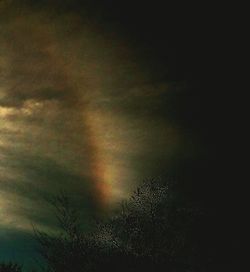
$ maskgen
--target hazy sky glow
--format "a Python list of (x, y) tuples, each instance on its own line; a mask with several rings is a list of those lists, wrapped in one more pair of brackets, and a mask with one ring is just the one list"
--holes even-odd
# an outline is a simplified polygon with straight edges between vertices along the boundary
[(98, 24), (85, 19), (76, 12), (57, 13), (46, 8), (37, 9), (27, 6), (19, 6), (16, 1), (1, 1), (0, 12), (0, 227), (0, 234), (6, 235), (6, 231), (30, 232), (32, 223), (44, 229), (54, 229), (44, 198), (64, 190), (76, 200), (87, 215), (95, 209), (106, 208), (127, 196), (139, 181), (148, 176), (160, 175), (180, 147), (181, 136), (176, 126), (165, 118), (165, 108), (168, 95), (180, 91), (176, 84), (155, 79), (149, 65), (133, 51), (133, 47), (127, 39), (122, 39), (119, 34), (106, 28), (98, 29)]
[[(227, 85), (230, 66), (228, 55), (237, 50), (228, 46), (233, 36), (231, 25), (235, 23), (218, 6), (187, 3), (180, 4), (176, 1), (96, 0), (0, 0), (0, 260), (11, 260), (30, 265), (37, 252), (34, 248), (33, 225), (48, 232), (58, 232), (58, 227), (53, 209), (47, 199), (63, 191), (69, 196), (74, 205), (81, 214), (82, 226), (85, 231), (92, 227), (93, 217), (109, 215), (123, 199), (127, 198), (143, 179), (162, 176), (164, 181), (171, 177), (178, 200), (208, 212), (205, 220), (198, 224), (197, 242), (202, 243), (199, 237), (205, 238), (204, 250), (205, 256), (210, 249), (216, 260), (221, 260), (220, 245), (227, 264), (231, 269), (230, 259), (236, 261), (231, 244), (235, 244), (236, 251), (240, 255), (238, 233), (242, 233), (239, 214), (243, 206), (242, 201), (241, 186), (235, 186), (244, 167), (235, 151), (244, 150), (237, 145), (244, 142), (240, 130), (232, 127), (242, 122), (241, 110), (234, 108), (241, 97), (234, 87), (231, 96)], [(230, 240), (232, 233), (238, 234)], [(235, 149), (232, 143), (237, 143)]]

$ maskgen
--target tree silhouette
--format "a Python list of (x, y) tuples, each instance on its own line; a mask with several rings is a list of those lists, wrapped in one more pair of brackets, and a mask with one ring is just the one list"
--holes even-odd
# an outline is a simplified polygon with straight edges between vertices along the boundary
[(85, 259), (85, 243), (84, 236), (80, 230), (80, 226), (79, 217), (77, 212), (70, 204), (69, 198), (64, 195), (66, 194), (60, 194), (60, 195), (52, 199), (51, 203), (54, 207), (56, 211), (56, 217), (59, 224), (60, 229), (60, 233), (56, 235), (43, 232), (39, 231), (38, 229), (34, 229), (35, 237), (39, 245), (37, 250), (42, 257), (45, 261), (47, 266), (46, 271), (61, 272), (72, 271), (72, 264), (77, 272), (83, 271), (83, 262)]
[(179, 200), (175, 193), (170, 182), (165, 182), (160, 179), (150, 179), (145, 181), (139, 186), (128, 200), (121, 203), (120, 207), (107, 218), (96, 223), (95, 227), (91, 233), (82, 233), (80, 226), (80, 220), (77, 211), (71, 207), (69, 200), (65, 195), (61, 195), (55, 198), (52, 204), (56, 209), (56, 216), (60, 226), (61, 232), (57, 235), (53, 235), (35, 230), (35, 235), (39, 245), (39, 252), (46, 262), (48, 272), (91, 271), (103, 271), (103, 269), (111, 271), (166, 271), (201, 271), (196, 259), (197, 251), (193, 232), (194, 224), (201, 213), (191, 205)]
[[(170, 272), (178, 268), (178, 271), (186, 271), (186, 269), (191, 269), (194, 265), (192, 260), (194, 248), (194, 242), (191, 238), (192, 228), (196, 218), (199, 214), (199, 211), (193, 207), (179, 201), (173, 191), (169, 182), (164, 182), (160, 179), (151, 179), (146, 181), (140, 186), (136, 190), (128, 201), (122, 203), (121, 208), (112, 216), (107, 221), (100, 224), (95, 234), (97, 243), (104, 252), (107, 251), (108, 263), (111, 262), (113, 267), (117, 262), (117, 269), (129, 271), (141, 270), (150, 271), (154, 268), (159, 270), (168, 268)], [(124, 266), (120, 265), (124, 261)], [(114, 258), (110, 258), (113, 254)]]
[(0, 272), (22, 272), (22, 266), (17, 264), (13, 262), (8, 262), (10, 263), (0, 263)]

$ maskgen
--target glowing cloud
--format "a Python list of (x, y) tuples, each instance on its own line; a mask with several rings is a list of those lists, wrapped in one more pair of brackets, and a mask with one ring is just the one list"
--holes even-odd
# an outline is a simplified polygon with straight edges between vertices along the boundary
[[(46, 212), (36, 202), (37, 197), (48, 194), (57, 193), (59, 189), (64, 189), (75, 197), (84, 198), (86, 207), (92, 201), (105, 208), (126, 196), (140, 179), (158, 171), (160, 163), (154, 154), (158, 153), (162, 161), (167, 162), (178, 147), (179, 139), (177, 130), (165, 120), (154, 118), (155, 108), (162, 108), (161, 101), (171, 87), (165, 82), (151, 83), (139, 60), (131, 51), (127, 42), (118, 38), (113, 34), (99, 30), (92, 24), (83, 20), (79, 15), (70, 13), (61, 15), (52, 14), (48, 11), (24, 9), (20, 11), (13, 9), (11, 13), (1, 11), (2, 21), (0, 32), (0, 140), (1, 155), (0, 220), (3, 224), (26, 229), (33, 219), (42, 225), (41, 220), (36, 218), (29, 207), (41, 210), (41, 216), (45, 218)], [(10, 198), (15, 205), (10, 209)], [(141, 169), (146, 169), (142, 176)]]

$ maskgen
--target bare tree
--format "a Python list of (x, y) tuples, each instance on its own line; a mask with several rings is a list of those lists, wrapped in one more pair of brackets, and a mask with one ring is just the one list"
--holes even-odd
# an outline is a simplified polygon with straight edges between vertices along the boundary
[(69, 199), (66, 195), (62, 193), (58, 196), (50, 200), (50, 202), (55, 209), (55, 213), (57, 220), (59, 224), (59, 230), (60, 230), (58, 234), (51, 234), (44, 232), (37, 230), (39, 229), (34, 228), (35, 239), (37, 240), (38, 244), (38, 249), (37, 249), (39, 253), (45, 261), (47, 266), (46, 271), (56, 272), (71, 271), (72, 265), (74, 265), (76, 271), (83, 271), (85, 256), (85, 242), (84, 237), (80, 229), (80, 219), (77, 211), (71, 206)]

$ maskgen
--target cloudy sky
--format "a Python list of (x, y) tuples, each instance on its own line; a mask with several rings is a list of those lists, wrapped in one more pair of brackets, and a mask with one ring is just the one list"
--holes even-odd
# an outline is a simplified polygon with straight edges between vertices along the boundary
[[(106, 1), (106, 6), (100, 1), (4, 1), (0, 2), (0, 258), (28, 258), (30, 250), (30, 236), (33, 224), (44, 230), (54, 230), (55, 226), (52, 215), (45, 198), (64, 190), (81, 209), (86, 224), (93, 213), (108, 210), (130, 193), (142, 179), (167, 174), (177, 160), (192, 160), (197, 156), (198, 134), (205, 132), (201, 127), (197, 135), (187, 129), (187, 121), (194, 120), (188, 123), (192, 129), (201, 123), (194, 118), (199, 107), (195, 93), (185, 91), (188, 87), (187, 78), (193, 78), (187, 68), (191, 59), (198, 67), (199, 57), (193, 58), (191, 47), (188, 34), (182, 30), (181, 12), (175, 13), (176, 17), (171, 16), (171, 8), (164, 10), (149, 6), (132, 5), (129, 1), (120, 8), (111, 1)], [(182, 58), (182, 66), (177, 62)]]

